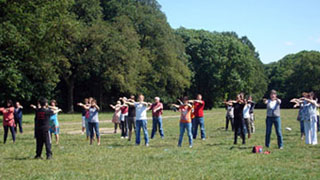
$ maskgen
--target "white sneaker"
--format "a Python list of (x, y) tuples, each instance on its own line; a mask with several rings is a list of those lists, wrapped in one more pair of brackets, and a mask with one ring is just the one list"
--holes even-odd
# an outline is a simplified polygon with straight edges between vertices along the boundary
[(149, 144), (147, 142), (146, 147), (149, 147)]
[(207, 139), (203, 138), (202, 138), (203, 141)]
[(192, 148), (194, 146), (190, 145), (189, 148)]
[(124, 139), (123, 135), (122, 137), (121, 135), (121, 139)]

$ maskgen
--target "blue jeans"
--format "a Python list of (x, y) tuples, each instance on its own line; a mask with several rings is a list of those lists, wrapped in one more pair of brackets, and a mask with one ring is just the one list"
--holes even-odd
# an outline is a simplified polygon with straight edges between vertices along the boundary
[(147, 120), (138, 120), (137, 118), (136, 123), (136, 144), (139, 145), (140, 143), (140, 131), (142, 127), (144, 135), (145, 143), (145, 144), (149, 144), (149, 140), (147, 128)]
[(99, 130), (99, 123), (97, 122), (89, 122), (88, 125), (89, 125), (90, 137), (92, 140), (94, 136), (94, 131), (95, 131), (97, 139), (98, 138), (100, 137)]
[(302, 133), (305, 134), (304, 125), (304, 121), (302, 120), (300, 120), (300, 129), (301, 135)]
[(157, 127), (159, 127), (159, 132), (161, 137), (164, 137), (163, 129), (162, 124), (162, 117), (160, 116), (158, 117), (153, 117), (153, 124), (152, 128), (151, 139), (153, 138), (157, 130)]
[(192, 147), (193, 142), (191, 128), (192, 130), (192, 124), (190, 123), (181, 123), (180, 121), (180, 134), (178, 144), (178, 146), (181, 146), (185, 130), (186, 128), (187, 130), (187, 131), (189, 139), (189, 145), (191, 145)]
[(278, 148), (283, 147), (283, 139), (281, 131), (281, 121), (280, 117), (267, 117), (266, 120), (266, 132), (265, 143), (266, 147), (269, 147), (270, 145), (270, 138), (272, 130), (272, 125), (274, 124), (276, 132), (278, 144)]
[(196, 118), (192, 119), (192, 131), (193, 139), (196, 139), (197, 135), (198, 127), (200, 124), (201, 138), (204, 139), (205, 137), (205, 133), (204, 122), (204, 118), (202, 117), (194, 117)]
[(320, 124), (319, 120), (320, 120), (319, 116), (317, 116), (317, 128), (318, 132), (320, 132), (319, 125)]

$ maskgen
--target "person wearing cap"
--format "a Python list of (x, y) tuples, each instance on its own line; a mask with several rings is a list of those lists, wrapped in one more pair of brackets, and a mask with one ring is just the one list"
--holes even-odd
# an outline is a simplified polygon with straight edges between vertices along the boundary
[(281, 149), (283, 149), (283, 139), (281, 130), (281, 126), (280, 109), (281, 100), (277, 98), (277, 93), (275, 90), (271, 90), (270, 95), (270, 99), (263, 99), (264, 103), (267, 105), (267, 109), (266, 128), (266, 132), (265, 143), (266, 147), (270, 148), (270, 139), (272, 128), (273, 123), (275, 126), (278, 144), (278, 148)]
[(155, 102), (151, 105), (150, 109), (152, 110), (152, 116), (153, 124), (152, 128), (151, 139), (153, 139), (155, 134), (157, 130), (157, 127), (159, 127), (159, 132), (162, 139), (164, 138), (163, 128), (162, 125), (162, 121), (163, 105), (160, 101), (160, 99), (159, 97), (155, 97)]

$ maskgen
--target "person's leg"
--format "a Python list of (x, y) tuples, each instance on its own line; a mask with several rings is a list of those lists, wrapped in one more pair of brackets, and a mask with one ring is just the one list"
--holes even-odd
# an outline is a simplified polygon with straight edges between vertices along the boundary
[(281, 119), (282, 118), (278, 117), (274, 119), (274, 123), (277, 137), (278, 147), (281, 148), (283, 147), (283, 140), (281, 126)]
[(157, 130), (158, 118), (156, 117), (152, 117), (152, 126), (151, 139), (153, 139), (155, 134)]
[(41, 157), (43, 144), (43, 140), (41, 132), (37, 132), (36, 139), (36, 158), (37, 158)]
[(302, 120), (300, 120), (300, 126), (301, 138), (300, 136), (301, 140), (302, 140), (305, 134), (304, 121)]
[(181, 123), (180, 121), (180, 133), (179, 137), (178, 146), (181, 147), (183, 139), (183, 137), (185, 129), (185, 124), (187, 123)]
[(125, 124), (124, 126), (125, 121), (121, 121), (121, 128), (122, 126), (121, 131), (121, 136), (122, 138), (125, 137)]
[(254, 115), (252, 112), (250, 115), (250, 123), (251, 129), (251, 133), (254, 133), (255, 132), (254, 119)]
[[(52, 141), (51, 140), (51, 135), (50, 137), (49, 132), (48, 132), (44, 134), (43, 139), (44, 137), (43, 142), (45, 143), (46, 151), (47, 159), (50, 159), (52, 156), (51, 145)], [(41, 148), (42, 150), (42, 145)]]
[(142, 124), (141, 120), (137, 120), (136, 123), (136, 145), (140, 145), (140, 132)]
[(90, 132), (88, 120), (85, 121), (86, 134), (87, 140), (88, 140), (90, 136)]
[(59, 144), (59, 130), (60, 132), (59, 126), (55, 126), (55, 132), (54, 132), (56, 140), (56, 144)]
[(272, 118), (268, 117), (266, 119), (266, 131), (265, 142), (265, 146), (268, 147), (270, 146), (270, 137), (272, 130)]
[(94, 128), (96, 133), (97, 143), (99, 146), (100, 144), (100, 136), (99, 127), (99, 123), (94, 123)]
[[(245, 144), (245, 140), (246, 138), (245, 134), (244, 129), (245, 124), (242, 123), (240, 126), (240, 130), (242, 139), (242, 144)], [(243, 122), (243, 121), (242, 120), (242, 122)]]
[(163, 122), (162, 124), (163, 120), (162, 122), (162, 117), (160, 117), (162, 116), (158, 117), (159, 128), (159, 132), (162, 139), (164, 137), (163, 126)]
[(16, 137), (16, 133), (13, 126), (8, 127), (10, 128), (11, 133), (13, 142), (15, 142)]
[(88, 123), (90, 135), (90, 144), (91, 146), (93, 141), (94, 135), (94, 130), (93, 123), (90, 122)]
[(196, 133), (197, 127), (196, 122), (196, 118), (193, 118), (192, 121), (192, 134), (194, 139), (196, 139)]
[(134, 124), (134, 118), (133, 117), (129, 117), (128, 120), (128, 132), (129, 130), (128, 135), (129, 136), (128, 141), (131, 141), (132, 135), (132, 131)]
[(239, 125), (240, 124), (236, 123), (234, 125), (234, 144), (237, 144), (238, 133)]
[(306, 120), (304, 120), (304, 124), (305, 134), (305, 143), (307, 144), (311, 144), (311, 138), (310, 125), (310, 121)]
[(231, 123), (232, 131), (234, 131), (234, 118), (233, 117), (229, 117), (231, 118)]
[(84, 133), (85, 129), (86, 125), (85, 127), (85, 116), (82, 116), (82, 135)]
[(125, 137), (128, 137), (128, 116), (125, 116), (125, 124), (124, 122), (125, 128)]
[(192, 131), (191, 133), (192, 129), (192, 124), (190, 123), (186, 123), (186, 127), (188, 135), (189, 141), (189, 146), (192, 147), (193, 146), (193, 142)]
[(4, 127), (4, 144), (5, 144), (7, 139), (8, 133), (8, 128), (10, 127), (6, 126), (2, 126)]
[(316, 117), (312, 117), (311, 120), (311, 129), (310, 127), (311, 131), (311, 143), (312, 145), (316, 145), (317, 143), (317, 119)]
[(204, 139), (206, 138), (205, 130), (204, 121), (204, 117), (200, 117), (202, 118), (199, 118), (199, 121), (201, 133), (201, 138)]
[(142, 125), (144, 126), (142, 126), (144, 134), (145, 144), (145, 145), (149, 145), (149, 139), (147, 127), (147, 120), (142, 120)]
[(319, 120), (320, 122), (320, 117), (318, 115), (317, 117), (317, 131), (320, 132), (319, 126), (320, 124)]
[(22, 122), (22, 118), (20, 118), (19, 121), (19, 132), (22, 133), (23, 133)]
[(250, 121), (249, 123), (250, 119), (249, 118), (245, 118), (244, 120), (248, 135), (248, 138), (252, 137), (251, 136), (251, 129), (249, 125)]
[(228, 116), (226, 116), (226, 124), (225, 129), (227, 132), (228, 129), (230, 117)]

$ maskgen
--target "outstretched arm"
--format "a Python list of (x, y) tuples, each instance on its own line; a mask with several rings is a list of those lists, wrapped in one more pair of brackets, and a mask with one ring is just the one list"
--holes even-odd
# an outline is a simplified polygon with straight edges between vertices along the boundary
[(171, 104), (171, 106), (176, 108), (180, 108), (180, 106), (176, 104)]

